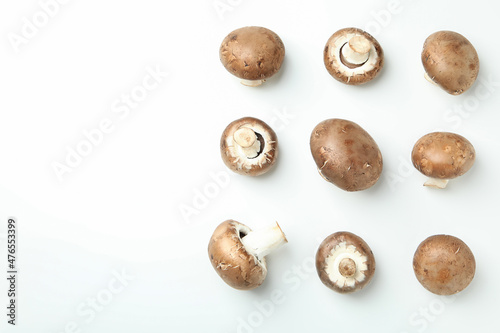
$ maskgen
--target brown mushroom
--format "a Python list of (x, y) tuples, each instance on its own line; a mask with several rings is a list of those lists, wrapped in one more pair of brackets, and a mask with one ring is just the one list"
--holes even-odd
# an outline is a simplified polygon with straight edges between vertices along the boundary
[(340, 119), (328, 119), (318, 124), (312, 132), (310, 139), (310, 144), (311, 152), (320, 174), (324, 179), (332, 183), (342, 189), (348, 191), (357, 191), (366, 189), (374, 185), (378, 180), (381, 174), (383, 166), (383, 162), (381, 153), (376, 143), (370, 135), (362, 128), (352, 121)]
[(236, 289), (243, 290), (248, 290), (253, 289), (261, 285), (265, 279), (267, 274), (267, 269), (265, 256), (285, 244), (287, 240), (281, 229), (277, 223), (273, 226), (269, 228), (257, 231), (253, 231), (245, 225), (233, 220), (227, 220), (219, 225), (214, 232), (210, 240), (208, 247), (208, 254), (212, 265), (218, 274), (227, 284)]
[(251, 117), (245, 117), (232, 122), (227, 126), (222, 135), (220, 145), (222, 159), (228, 168), (237, 173), (242, 175), (257, 176), (261, 175), (269, 171), (276, 161), (278, 152), (278, 141), (277, 136), (270, 126), (261, 120)]
[(280, 70), (285, 54), (284, 44), (278, 35), (272, 31), (263, 27), (250, 26), (235, 30), (225, 37), (220, 47), (220, 59), (225, 68), (232, 74), (241, 79), (241, 83), (248, 86), (259, 86), (267, 79), (274, 75)]
[(349, 232), (337, 232), (327, 237), (321, 244), (318, 249), (316, 256), (316, 264), (317, 272), (322, 283), (331, 289), (340, 293), (348, 293), (357, 291), (362, 289), (369, 283), (373, 276), (375, 271), (375, 261), (373, 253), (367, 243), (358, 236)]
[(417, 141), (412, 151), (412, 162), (416, 169), (430, 178), (424, 185), (434, 188), (445, 188), (449, 180), (465, 174), (473, 165), (475, 160), (475, 151), (473, 146), (467, 139), (460, 135), (454, 133), (444, 132), (435, 132), (425, 135)]
[(460, 95), (471, 87), (477, 78), (479, 70), (479, 60), (478, 55), (474, 47), (465, 37), (458, 33), (451, 31), (440, 31), (430, 35), (424, 43), (421, 58), (426, 73), (425, 76), (429, 81), (437, 85), (450, 94), (455, 95)]
[(376, 39), (365, 31), (355, 28), (345, 28), (334, 33), (327, 42), (324, 51), (324, 62), (327, 70), (335, 79), (346, 84), (353, 85), (357, 85), (365, 83), (373, 79), (378, 75), (382, 68), (384, 63), (384, 54), (382, 48)]
[(445, 235), (434, 235), (423, 241), (418, 247), (414, 255), (413, 262), (413, 266), (415, 274), (418, 280), (426, 289), (435, 294), (442, 295), (451, 295), (459, 292), (465, 289), (471, 282), (475, 274), (476, 265), (474, 255), (468, 246), (461, 240), (453, 236)]

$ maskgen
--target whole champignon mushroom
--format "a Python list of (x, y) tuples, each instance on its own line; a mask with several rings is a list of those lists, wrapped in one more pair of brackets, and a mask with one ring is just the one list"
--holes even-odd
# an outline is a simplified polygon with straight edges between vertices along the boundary
[(454, 133), (444, 132), (435, 132), (425, 135), (417, 141), (412, 151), (412, 162), (416, 169), (426, 176), (431, 177), (423, 185), (441, 189), (447, 186), (449, 180), (465, 174), (473, 165), (475, 160), (475, 150), (473, 146), (467, 139), (460, 135)]
[(240, 175), (258, 176), (263, 174), (270, 170), (276, 161), (278, 152), (278, 141), (276, 133), (266, 123), (259, 119), (251, 117), (244, 117), (230, 123), (223, 132), (220, 145), (222, 158), (227, 167)]
[(357, 191), (366, 189), (374, 185), (378, 180), (381, 174), (383, 166), (383, 162), (381, 153), (376, 143), (370, 135), (362, 128), (352, 121), (340, 119), (329, 119), (323, 121), (316, 126), (312, 132), (310, 139), (310, 144), (311, 152), (320, 174), (324, 179), (332, 183), (342, 189), (348, 191)]
[(265, 256), (285, 244), (287, 240), (277, 222), (273, 227), (257, 231), (253, 231), (245, 225), (233, 220), (227, 220), (219, 225), (214, 232), (210, 240), (208, 247), (208, 252), (211, 263), (218, 274), (227, 284), (236, 289), (243, 290), (248, 290), (253, 289), (261, 285), (265, 279), (267, 274), (267, 269)]
[(384, 54), (380, 45), (376, 39), (365, 31), (355, 28), (345, 28), (334, 33), (327, 42), (324, 51), (324, 62), (327, 70), (335, 79), (346, 84), (353, 85), (357, 85), (365, 83), (375, 78), (383, 67), (384, 61)]
[(277, 34), (267, 28), (254, 26), (248, 26), (233, 31), (225, 37), (220, 47), (220, 59), (225, 68), (232, 74), (241, 79), (242, 84), (255, 87), (260, 85), (280, 70), (285, 54), (285, 50), (283, 42)]
[(440, 87), (450, 94), (455, 95), (460, 95), (471, 87), (477, 78), (479, 70), (479, 60), (478, 55), (474, 47), (465, 37), (458, 33), (451, 31), (440, 31), (430, 35), (424, 43), (421, 57), (425, 72), (426, 79)]
[(471, 282), (475, 274), (476, 265), (474, 255), (468, 246), (461, 240), (453, 236), (445, 235), (434, 235), (423, 241), (418, 247), (414, 255), (413, 262), (413, 266), (415, 274), (418, 280), (426, 289), (435, 294), (440, 295), (451, 295), (459, 292), (465, 289)]
[(316, 264), (317, 272), (321, 281), (329, 288), (340, 293), (350, 293), (360, 290), (368, 284), (374, 275), (375, 269), (375, 261), (374, 256), (370, 248), (366, 242), (358, 236), (349, 232), (337, 232), (327, 237), (321, 244), (318, 249), (316, 256)]

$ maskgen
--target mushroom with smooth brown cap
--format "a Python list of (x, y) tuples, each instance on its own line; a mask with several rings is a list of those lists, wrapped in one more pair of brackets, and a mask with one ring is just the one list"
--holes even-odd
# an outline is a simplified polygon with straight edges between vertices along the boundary
[(212, 265), (218, 274), (227, 284), (236, 289), (243, 290), (248, 290), (253, 289), (261, 285), (265, 280), (267, 273), (267, 269), (265, 256), (285, 244), (287, 240), (278, 223), (270, 227), (261, 230), (253, 231), (247, 226), (234, 220), (227, 220), (219, 225), (215, 230), (210, 240), (208, 247), (208, 254)]
[(332, 183), (342, 189), (348, 191), (357, 191), (369, 188), (377, 182), (381, 174), (383, 166), (383, 160), (380, 150), (372, 137), (362, 128), (352, 121), (340, 119), (328, 119), (319, 123), (312, 132), (310, 139), (310, 146), (311, 152), (320, 174), (326, 180)]
[(451, 31), (439, 31), (430, 35), (424, 43), (421, 57), (425, 72), (426, 79), (437, 85), (450, 94), (455, 95), (459, 95), (468, 90), (473, 84), (478, 76), (479, 68), (479, 60), (478, 55), (473, 45), (465, 37), (458, 33)]
[(332, 77), (341, 82), (351, 85), (357, 85), (365, 83), (375, 78), (384, 66), (384, 55), (383, 50), (377, 40), (367, 32), (357, 28), (344, 28), (334, 33), (327, 41), (324, 51), (324, 61), (326, 68)]
[(448, 235), (434, 235), (424, 240), (418, 247), (414, 255), (413, 262), (413, 266), (416, 277), (423, 287), (435, 294), (440, 295), (451, 295), (459, 292), (463, 290), (470, 284), (474, 277), (476, 266), (474, 255), (470, 249), (463, 241), (456, 237)]
[(423, 185), (441, 189), (446, 187), (449, 180), (460, 176), (464, 174), (473, 166), (475, 159), (475, 150), (473, 146), (467, 139), (460, 135), (448, 132), (435, 132), (425, 135), (417, 141), (413, 148), (411, 156), (413, 164), (418, 171), (430, 178)]
[(366, 242), (358, 236), (349, 232), (337, 232), (327, 237), (320, 245), (317, 251), (316, 258), (316, 268), (320, 279), (324, 285), (331, 289), (340, 293), (351, 293), (362, 289), (369, 283), (373, 276), (375, 271), (375, 259), (372, 251)]
[(241, 175), (258, 176), (263, 174), (270, 170), (277, 160), (278, 150), (278, 142), (277, 135), (271, 127), (261, 120), (253, 117), (244, 117), (230, 123), (223, 132), (220, 143), (221, 155), (225, 165), (233, 171)]
[(224, 38), (219, 50), (220, 59), (225, 68), (232, 74), (241, 79), (241, 83), (247, 86), (259, 86), (267, 79), (274, 75), (280, 70), (285, 54), (285, 50), (283, 42), (277, 34), (267, 28), (254, 26), (250, 26), (234, 30)]

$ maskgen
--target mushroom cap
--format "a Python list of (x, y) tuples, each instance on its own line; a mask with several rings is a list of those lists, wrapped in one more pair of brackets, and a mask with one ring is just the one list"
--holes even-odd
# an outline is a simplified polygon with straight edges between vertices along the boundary
[(454, 133), (444, 132), (435, 132), (425, 135), (416, 142), (412, 151), (412, 162), (416, 169), (426, 176), (439, 179), (452, 179), (462, 175), (468, 171), (474, 163), (475, 159), (475, 151), (473, 146), (467, 139), (460, 135)]
[[(376, 77), (384, 66), (384, 52), (377, 40), (367, 32), (357, 28), (344, 28), (334, 33), (327, 41), (324, 51), (324, 63), (326, 68), (332, 77), (341, 82), (350, 85), (359, 85), (370, 81)], [(354, 36), (364, 36), (371, 43), (371, 48), (368, 60), (360, 66), (354, 67), (342, 61), (341, 50)]]
[[(324, 285), (331, 289), (340, 293), (348, 293), (357, 291), (362, 289), (369, 283), (373, 276), (375, 271), (375, 259), (372, 251), (366, 242), (358, 236), (349, 232), (336, 232), (325, 239), (320, 245), (317, 251), (316, 258), (316, 268), (320, 279)], [(355, 272), (353, 275), (351, 269), (345, 269), (342, 265), (344, 259), (348, 258), (355, 262)], [(341, 273), (344, 270), (350, 274)], [(348, 275), (348, 277), (343, 276)]]
[(468, 246), (461, 240), (456, 237), (447, 235), (434, 235), (423, 241), (418, 247), (414, 255), (413, 262), (413, 266), (415, 274), (418, 280), (426, 289), (435, 294), (440, 295), (451, 295), (459, 292), (465, 289), (474, 278), (476, 265), (474, 255)]
[(429, 78), (448, 93), (454, 95), (458, 95), (469, 89), (473, 84), (478, 76), (479, 68), (479, 60), (478, 55), (474, 47), (465, 37), (458, 33), (451, 31), (440, 31), (430, 35), (424, 43), (421, 57), (424, 68)]
[(236, 289), (243, 290), (248, 290), (253, 289), (261, 285), (265, 279), (267, 271), (265, 258), (258, 259), (253, 255), (247, 252), (240, 239), (252, 231), (250, 228), (243, 224), (233, 220), (227, 220), (220, 224), (215, 230), (210, 240), (208, 247), (208, 254), (212, 265), (217, 273), (227, 284)]
[[(271, 127), (261, 120), (253, 117), (245, 117), (234, 121), (229, 124), (224, 131), (221, 137), (220, 147), (222, 159), (227, 167), (233, 171), (241, 175), (258, 176), (263, 174), (270, 170), (277, 160), (278, 150), (278, 142), (277, 135)], [(260, 149), (257, 157), (248, 158), (234, 141), (234, 133), (240, 128), (248, 128), (254, 131), (260, 143)]]
[(280, 70), (285, 54), (284, 44), (278, 35), (272, 31), (263, 27), (250, 26), (237, 29), (233, 31), (225, 37), (220, 47), (220, 59), (225, 68), (232, 74), (239, 78), (247, 80), (264, 80), (274, 75)]
[(357, 191), (366, 189), (374, 185), (378, 180), (381, 174), (383, 166), (383, 162), (381, 153), (376, 143), (370, 135), (362, 128), (352, 121), (340, 119), (328, 119), (319, 123), (312, 132), (310, 139), (310, 144), (311, 152), (320, 174), (324, 179), (332, 183), (342, 189), (348, 191)]

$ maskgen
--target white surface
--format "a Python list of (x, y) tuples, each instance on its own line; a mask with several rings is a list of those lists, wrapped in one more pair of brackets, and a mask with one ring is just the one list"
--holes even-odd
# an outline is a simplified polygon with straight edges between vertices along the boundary
[[(355, 7), (350, 2), (328, 1), (168, 1), (67, 1), (47, 24), (15, 54), (7, 35), (21, 32), (24, 17), (30, 18), (41, 10), (38, 1), (3, 1), (0, 7), (1, 44), (0, 83), (3, 94), (0, 100), (0, 231), (4, 234), (7, 217), (16, 216), (20, 224), (18, 327), (8, 327), (2, 305), (0, 331), (7, 332), (296, 332), (308, 330), (350, 332), (448, 332), (491, 331), (497, 322), (500, 269), (497, 264), (498, 200), (500, 134), (499, 130), (500, 48), (491, 34), (499, 29), (498, 4), (487, 0), (470, 1), (390, 1), (358, 0)], [(372, 135), (384, 155), (384, 171), (378, 184), (365, 192), (347, 193), (324, 181), (318, 174), (309, 151), (309, 134), (317, 123), (332, 116), (355, 121)], [(211, 267), (205, 250), (212, 232), (219, 223), (231, 217), (255, 229), (278, 220), (290, 243), (268, 257), (268, 278), (260, 288), (249, 292), (235, 291), (224, 284)], [(478, 261), (475, 280), (463, 293), (444, 300), (424, 290), (415, 279), (412, 267), (412, 254), (423, 239), (437, 233), (449, 233), (466, 241)], [(220, 42), (231, 30), (248, 25), (262, 25), (278, 33), (286, 45), (286, 56), (282, 71), (259, 88), (244, 87), (222, 67), (217, 56)], [(312, 262), (319, 242), (331, 233), (344, 230), (356, 233), (371, 246), (377, 261), (376, 276), (364, 291), (350, 295), (339, 295), (321, 285)], [(428, 35), (443, 28), (463, 33), (476, 47), (481, 60), (480, 78), (469, 92), (455, 98), (425, 81), (420, 60), (421, 45)], [(260, 118), (274, 127), (280, 140), (280, 159), (273, 173), (254, 179), (227, 172), (219, 156), (219, 138), (228, 122), (247, 115)], [(378, 39), (387, 56), (384, 70), (374, 83), (359, 87), (342, 85), (327, 74), (322, 61), (323, 44), (338, 29), (351, 26), (367, 29)], [(437, 129), (457, 132), (472, 141), (478, 158), (471, 171), (441, 191), (422, 187), (425, 178), (410, 166), (409, 154), (418, 137)], [(68, 146), (73, 149), (85, 139), (82, 133), (98, 127), (113, 128), (78, 166), (60, 182), (51, 165), (65, 160)], [(157, 85), (150, 81), (145, 82), (154, 88), (136, 108), (130, 110), (120, 102), (121, 96), (137, 88), (149, 74), (147, 68), (170, 73)], [(192, 206), (197, 199), (198, 213), (187, 219), (180, 214), (180, 207)], [(0, 304), (7, 303), (5, 279), (0, 280)], [(219, 16), (213, 4), (225, 4), (226, 11)], [(0, 258), (5, 258), (5, 240), (0, 238)], [(204, 201), (198, 195), (208, 190), (212, 197)], [(115, 278), (124, 272), (133, 278)], [(89, 302), (100, 299), (93, 310)], [(219, 185), (210, 178), (217, 173)]]

